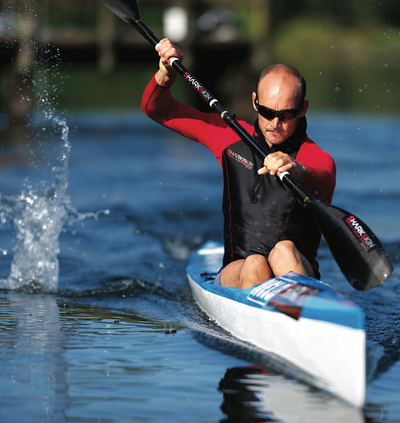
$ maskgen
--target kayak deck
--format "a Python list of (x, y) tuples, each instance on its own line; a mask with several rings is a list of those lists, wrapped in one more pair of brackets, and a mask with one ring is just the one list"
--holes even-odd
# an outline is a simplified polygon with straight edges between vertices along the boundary
[(336, 396), (357, 407), (362, 407), (365, 399), (365, 345), (364, 314), (361, 308), (328, 285), (312, 278), (292, 273), (266, 281), (252, 288), (240, 289), (213, 285), (214, 279), (222, 264), (223, 250), (222, 244), (209, 241), (191, 256), (187, 269), (188, 279), (194, 296), (200, 307), (222, 327), (240, 339), (254, 345), (292, 365), (309, 375), (308, 379), (315, 386)]

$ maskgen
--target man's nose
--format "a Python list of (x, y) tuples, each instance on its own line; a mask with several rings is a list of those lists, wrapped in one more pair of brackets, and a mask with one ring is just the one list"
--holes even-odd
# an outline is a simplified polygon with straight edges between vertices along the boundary
[(273, 118), (271, 121), (271, 125), (273, 128), (277, 128), (281, 123), (280, 119), (277, 117)]

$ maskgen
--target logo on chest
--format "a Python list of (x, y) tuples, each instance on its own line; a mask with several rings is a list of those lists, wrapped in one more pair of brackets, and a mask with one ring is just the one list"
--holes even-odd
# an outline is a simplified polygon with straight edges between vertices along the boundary
[(237, 153), (229, 149), (228, 149), (226, 154), (230, 157), (234, 159), (244, 166), (249, 169), (252, 169), (254, 165), (254, 163)]

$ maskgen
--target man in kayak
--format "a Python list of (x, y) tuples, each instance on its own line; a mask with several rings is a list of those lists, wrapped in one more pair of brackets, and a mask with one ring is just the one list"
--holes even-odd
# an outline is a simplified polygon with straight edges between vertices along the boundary
[(180, 50), (167, 39), (162, 39), (157, 47), (160, 56), (159, 69), (148, 85), (143, 95), (141, 107), (148, 116), (164, 126), (203, 144), (213, 152), (222, 167), (224, 179), (223, 210), (224, 216), (224, 253), (223, 267), (216, 279), (216, 284), (241, 288), (248, 288), (273, 277), (282, 275), (291, 271), (319, 278), (318, 264), (316, 258), (321, 236), (310, 212), (297, 201), (290, 192), (285, 189), (279, 178), (280, 173), (287, 172), (295, 179), (314, 197), (325, 202), (331, 202), (335, 186), (336, 168), (332, 157), (317, 146), (306, 134), (306, 114), (310, 102), (305, 99), (306, 85), (304, 78), (297, 69), (287, 65), (274, 65), (263, 71), (257, 84), (256, 91), (252, 93), (252, 106), (258, 113), (258, 118), (253, 127), (242, 120), (237, 120), (269, 153), (264, 162), (216, 113), (203, 113), (172, 98), (170, 89), (178, 74), (169, 63), (169, 59), (175, 57), (182, 61), (183, 56)]

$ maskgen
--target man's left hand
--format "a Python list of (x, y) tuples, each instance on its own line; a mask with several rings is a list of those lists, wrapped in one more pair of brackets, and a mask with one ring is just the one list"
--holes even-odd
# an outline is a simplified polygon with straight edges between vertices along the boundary
[(277, 174), (277, 176), (286, 171), (295, 179), (300, 183), (305, 183), (308, 179), (310, 174), (307, 168), (303, 165), (290, 157), (287, 153), (279, 152), (272, 153), (267, 156), (264, 161), (264, 166), (257, 171), (260, 175), (269, 173), (271, 175)]

